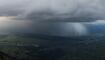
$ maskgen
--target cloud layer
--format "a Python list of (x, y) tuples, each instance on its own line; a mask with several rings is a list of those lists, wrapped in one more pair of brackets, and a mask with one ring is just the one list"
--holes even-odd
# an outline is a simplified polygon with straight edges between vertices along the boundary
[(104, 13), (105, 9), (105, 3), (104, 5), (105, 1), (103, 0), (0, 0), (0, 15), (6, 16), (10, 15), (8, 16), (13, 16), (13, 15), (23, 18), (23, 17), (25, 18), (29, 18), (39, 20), (48, 20), (52, 19), (53, 21), (53, 18), (66, 20), (66, 18), (77, 18), (79, 22), (80, 19), (78, 18), (82, 18), (84, 17), (87, 18), (83, 20), (88, 20), (88, 18), (92, 18), (94, 20), (101, 19), (105, 19), (104, 17), (105, 15), (105, 11)]

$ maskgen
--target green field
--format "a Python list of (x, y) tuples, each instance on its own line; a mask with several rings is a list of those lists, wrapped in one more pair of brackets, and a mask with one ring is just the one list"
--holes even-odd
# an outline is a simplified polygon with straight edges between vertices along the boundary
[(92, 36), (76, 37), (62, 38), (50, 37), (46, 38), (40, 37), (41, 38), (36, 38), (35, 35), (27, 34), (29, 35), (24, 34), (18, 35), (20, 34), (12, 34), (8, 35), (1, 35), (0, 38), (0, 51), (8, 55), (9, 55), (9, 57), (1, 53), (0, 52), (1, 60), (16, 60), (14, 59), (21, 60), (105, 60), (105, 36)]

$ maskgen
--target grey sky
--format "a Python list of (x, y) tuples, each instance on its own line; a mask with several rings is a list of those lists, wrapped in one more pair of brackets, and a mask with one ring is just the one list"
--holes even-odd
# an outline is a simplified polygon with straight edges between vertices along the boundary
[[(9, 16), (15, 15), (21, 17), (26, 17), (24, 18), (32, 16), (36, 18), (51, 19), (56, 17), (57, 18), (66, 18), (70, 17), (68, 18), (77, 17), (90, 17), (104, 19), (105, 14), (104, 10), (105, 12), (105, 6), (104, 2), (105, 2), (104, 0), (0, 0), (0, 15), (6, 16), (10, 15)], [(41, 15), (37, 13), (41, 13), (44, 12), (44, 15)], [(50, 16), (49, 14), (50, 12)], [(38, 17), (39, 16), (41, 17)]]

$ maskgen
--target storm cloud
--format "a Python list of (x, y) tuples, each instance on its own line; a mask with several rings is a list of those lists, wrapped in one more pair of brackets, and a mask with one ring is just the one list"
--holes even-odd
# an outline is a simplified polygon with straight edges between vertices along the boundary
[[(105, 19), (104, 17), (105, 15), (104, 10), (105, 12), (105, 3), (104, 5), (105, 1), (103, 0), (0, 0), (0, 15), (3, 16), (15, 16), (23, 18), (27, 18), (37, 20), (52, 20), (56, 19), (61, 20), (59, 19), (66, 20), (70, 20), (68, 21), (75, 19), (74, 20), (74, 21), (77, 20), (77, 21), (81, 20), (81, 19), (85, 21), (86, 19), (86, 21), (90, 20)], [(76, 19), (73, 18), (78, 18)]]

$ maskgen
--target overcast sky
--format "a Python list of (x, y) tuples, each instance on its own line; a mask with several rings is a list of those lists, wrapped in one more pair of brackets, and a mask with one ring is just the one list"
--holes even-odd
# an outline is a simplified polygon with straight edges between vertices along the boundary
[[(42, 17), (43, 19), (46, 18), (50, 18), (48, 19), (57, 17), (62, 18), (70, 18), (74, 17), (72, 18), (79, 17), (91, 17), (95, 18), (104, 19), (105, 13), (105, 3), (104, 5), (105, 1), (103, 0), (0, 0), (0, 15), (3, 16), (13, 16), (24, 17), (26, 18), (31, 16), (33, 17), (31, 18), (36, 17), (33, 19)], [(39, 13), (44, 13), (42, 14), (37, 14)]]
[[(41, 32), (47, 33), (65, 35), (69, 35), (68, 31), (69, 32), (71, 33), (69, 34), (74, 34), (74, 33), (78, 35), (82, 35), (83, 33), (83, 35), (88, 33), (88, 29), (87, 28), (84, 24), (80, 23), (81, 20), (86, 21), (90, 21), (90, 20), (92, 21), (97, 20), (97, 21), (93, 23), (89, 22), (85, 24), (94, 24), (92, 25), (96, 24), (100, 25), (101, 24), (105, 24), (105, 0), (0, 0), (0, 16), (15, 16), (17, 18), (21, 18), (25, 20), (20, 21), (22, 20), (16, 19), (15, 21), (10, 19), (15, 17), (8, 18), (6, 17), (1, 18), (0, 21), (1, 23), (0, 28), (4, 30), (8, 30), (8, 27), (11, 31), (15, 31), (19, 29), (21, 29), (18, 31), (20, 31), (32, 32), (36, 30), (34, 29), (39, 29), (38, 32), (40, 30), (42, 31)], [(75, 21), (76, 18), (78, 22), (70, 24), (69, 23), (65, 24), (66, 23), (61, 24), (57, 23), (54, 22), (53, 24), (49, 23), (44, 24), (40, 23), (36, 23), (36, 20), (54, 20), (52, 21), (61, 20), (69, 20), (71, 23), (71, 21)], [(41, 27), (39, 28), (38, 25), (39, 25)], [(44, 32), (43, 30), (44, 28), (45, 30)], [(40, 28), (42, 28), (41, 30)], [(91, 18), (93, 19), (90, 19)], [(59, 33), (56, 33), (57, 32)], [(63, 33), (64, 32), (66, 33)]]

